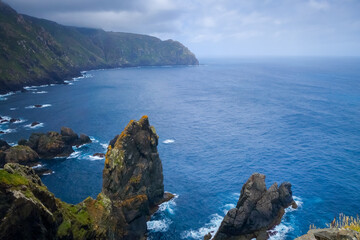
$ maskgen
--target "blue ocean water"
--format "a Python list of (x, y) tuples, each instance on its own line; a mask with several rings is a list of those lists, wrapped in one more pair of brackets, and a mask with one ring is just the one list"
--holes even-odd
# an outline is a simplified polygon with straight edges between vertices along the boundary
[[(32, 88), (27, 92), (4, 97), (0, 103), (0, 115), (21, 118), (24, 122), (17, 124), (1, 124), (0, 129), (13, 131), (0, 136), (13, 144), (19, 139), (29, 137), (32, 132), (59, 130), (62, 125), (92, 136), (94, 142), (78, 149), (71, 157), (42, 162), (55, 172), (41, 179), (56, 196), (69, 203), (77, 203), (89, 196), (95, 197), (101, 190), (104, 160), (89, 157), (96, 152), (105, 152), (108, 141), (121, 132), (130, 119), (137, 119), (146, 114), (160, 137), (158, 149), (163, 163), (165, 190), (177, 194), (176, 199), (163, 205), (147, 225), (150, 230), (149, 239), (200, 239), (209, 231), (215, 231), (226, 211), (233, 207), (238, 200), (241, 187), (253, 172), (265, 173), (268, 187), (274, 182), (290, 181), (293, 186), (293, 193), (300, 206), (297, 210), (288, 209), (281, 225), (276, 229), (277, 233), (272, 239), (292, 239), (307, 232), (310, 224), (322, 227), (340, 213), (354, 216), (360, 212), (360, 58), (255, 58), (251, 59), (201, 59), (201, 66), (131, 68), (90, 71), (69, 85), (48, 86)], [(34, 121), (44, 123), (40, 128), (32, 129), (25, 126)], [(25, 108), (35, 104), (50, 104), (43, 108)]]

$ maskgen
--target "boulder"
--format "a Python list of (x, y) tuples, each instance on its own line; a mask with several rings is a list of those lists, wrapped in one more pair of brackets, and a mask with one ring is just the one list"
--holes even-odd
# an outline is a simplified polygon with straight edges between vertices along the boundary
[(57, 157), (65, 157), (69, 156), (72, 152), (74, 152), (71, 146), (70, 145), (66, 145), (62, 139), (62, 137), (59, 133), (55, 132), (49, 132), (46, 134), (41, 135), (38, 142), (37, 151), (40, 157), (43, 158), (47, 159)]
[(309, 230), (307, 234), (297, 238), (294, 240), (356, 240), (360, 239), (360, 233), (356, 231), (350, 229), (330, 228), (327, 228), (323, 229), (315, 229)]
[(60, 133), (62, 136), (63, 141), (67, 144), (72, 145), (73, 145), (78, 138), (79, 138), (77, 134), (70, 128), (66, 127), (61, 127), (61, 133)]
[(265, 180), (265, 176), (261, 174), (255, 173), (247, 181), (242, 188), (240, 197), (236, 207), (228, 211), (222, 222), (220, 227), (213, 239), (217, 240), (234, 239), (240, 239), (249, 240), (254, 238), (261, 239), (268, 239), (268, 231), (281, 222), (281, 219), (285, 212), (285, 208), (296, 205), (292, 197), (291, 184), (287, 182), (281, 184), (279, 188), (276, 182), (268, 189), (266, 187)]
[(76, 145), (81, 145), (85, 144), (90, 143), (92, 142), (89, 136), (88, 136), (84, 134), (80, 134), (80, 136), (76, 143)]
[(2, 160), (0, 164), (1, 168), (5, 163), (19, 163), (25, 165), (27, 165), (34, 164), (39, 158), (38, 154), (28, 146), (17, 145), (17, 146), (12, 147), (4, 151), (3, 162)]

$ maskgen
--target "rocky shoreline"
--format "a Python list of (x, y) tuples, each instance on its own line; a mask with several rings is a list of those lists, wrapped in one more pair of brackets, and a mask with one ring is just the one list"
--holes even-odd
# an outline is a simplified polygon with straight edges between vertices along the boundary
[[(139, 240), (146, 239), (148, 234), (147, 223), (158, 208), (161, 203), (171, 200), (175, 195), (164, 191), (162, 163), (157, 149), (158, 143), (158, 136), (154, 127), (150, 125), (147, 116), (143, 116), (139, 121), (131, 120), (123, 132), (110, 141), (105, 156), (102, 190), (95, 199), (89, 197), (75, 205), (68, 204), (56, 198), (44, 185), (34, 170), (26, 165), (30, 165), (40, 157), (68, 156), (71, 152), (70, 147), (80, 144), (89, 143), (90, 138), (85, 135), (78, 135), (70, 128), (62, 127), (60, 132), (36, 133), (32, 134), (28, 140), (20, 140), (18, 146), (11, 147), (4, 141), (0, 141), (0, 158), (4, 167), (0, 171), (0, 239), (110, 239)], [(285, 212), (285, 208), (292, 207), (297, 207), (292, 195), (291, 184), (286, 181), (279, 186), (275, 182), (270, 188), (266, 187), (264, 174), (254, 173), (243, 186), (236, 207), (228, 211), (217, 232), (210, 232), (204, 236), (204, 240), (248, 240), (252, 239), (263, 240), (269, 239), (269, 231), (279, 224)], [(351, 230), (330, 228), (332, 229), (314, 229), (296, 240), (322, 240), (359, 239), (359, 233)], [(101, 153), (93, 155), (102, 157)]]
[[(6, 141), (0, 140), (0, 167), (3, 167), (7, 163), (18, 163), (23, 165), (32, 166), (39, 165), (39, 159), (51, 159), (61, 157), (69, 157), (74, 151), (72, 147), (81, 145), (91, 143), (91, 139), (87, 135), (83, 134), (77, 135), (71, 128), (65, 127), (61, 127), (60, 133), (52, 131), (45, 133), (32, 133), (28, 140), (26, 139), (22, 139), (18, 141), (18, 145), (14, 146), (10, 146)], [(48, 169), (36, 168), (36, 172), (41, 174), (48, 173)]]

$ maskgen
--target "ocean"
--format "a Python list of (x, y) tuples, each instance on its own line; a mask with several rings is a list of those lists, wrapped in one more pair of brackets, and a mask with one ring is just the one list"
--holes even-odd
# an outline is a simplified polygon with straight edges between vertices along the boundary
[[(293, 58), (204, 59), (200, 59), (200, 66), (145, 67), (87, 71), (82, 77), (69, 81), (67, 85), (29, 87), (27, 92), (0, 97), (0, 115), (23, 119), (19, 124), (1, 124), (0, 128), (5, 132), (1, 137), (14, 145), (20, 138), (28, 138), (32, 132), (59, 131), (62, 126), (71, 127), (75, 132), (90, 135), (93, 143), (78, 148), (70, 157), (43, 161), (42, 164), (51, 169), (54, 173), (42, 177), (42, 182), (59, 198), (69, 203), (77, 203), (90, 196), (95, 198), (101, 190), (104, 159), (91, 157), (96, 152), (105, 152), (108, 142), (116, 135), (120, 133), (131, 119), (137, 119), (146, 114), (160, 137), (158, 149), (163, 165), (165, 190), (177, 195), (175, 199), (162, 205), (159, 210), (148, 223), (149, 239), (201, 239), (207, 232), (216, 230), (227, 210), (235, 206), (239, 197), (241, 188), (252, 173), (258, 172), (266, 175), (267, 188), (273, 183), (290, 182), (299, 209), (287, 209), (282, 222), (273, 232), (272, 240), (279, 239), (289, 240), (306, 233), (311, 225), (323, 227), (341, 213), (354, 216), (360, 212), (360, 59), (356, 58)], [(31, 128), (30, 124), (35, 121), (42, 123), (35, 128)], [(44, 104), (44, 108), (31, 108), (35, 104)]]

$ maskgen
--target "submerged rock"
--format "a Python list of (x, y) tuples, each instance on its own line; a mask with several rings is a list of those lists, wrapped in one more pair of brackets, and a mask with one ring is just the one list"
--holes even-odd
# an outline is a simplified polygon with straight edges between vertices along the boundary
[(41, 123), (36, 121), (31, 123), (31, 127), (32, 127), (36, 126), (40, 124)]
[(279, 188), (276, 182), (268, 189), (266, 187), (265, 180), (265, 176), (261, 174), (255, 173), (247, 181), (242, 188), (240, 197), (236, 207), (228, 211), (222, 222), (220, 227), (213, 239), (217, 240), (234, 239), (249, 240), (254, 238), (259, 239), (268, 239), (268, 235), (267, 231), (280, 223), (281, 219), (285, 212), (285, 208), (290, 206), (297, 207), (292, 197), (291, 184), (287, 182), (281, 184)]
[(350, 229), (329, 228), (325, 228), (327, 229), (315, 229), (309, 230), (307, 234), (297, 238), (294, 240), (356, 240), (360, 239), (360, 233)]

